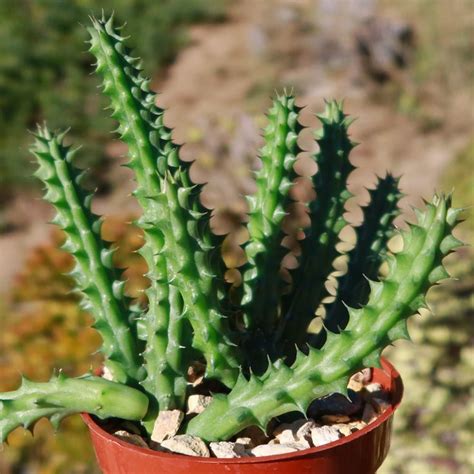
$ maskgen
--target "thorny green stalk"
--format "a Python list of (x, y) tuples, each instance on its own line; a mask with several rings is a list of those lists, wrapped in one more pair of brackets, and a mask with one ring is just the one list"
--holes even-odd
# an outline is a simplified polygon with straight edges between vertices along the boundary
[[(348, 254), (348, 271), (339, 278), (335, 302), (326, 305), (325, 329), (316, 339), (308, 334), (308, 326), (327, 293), (326, 283), (332, 271), (342, 228), (347, 225), (343, 215), (348, 198), (347, 179), (354, 168), (348, 157), (354, 145), (347, 134), (350, 121), (339, 101), (329, 101), (319, 118), (323, 129), (315, 136), (320, 149), (314, 156), (319, 171), (312, 178), (317, 197), (308, 204), (310, 226), (305, 231), (298, 268), (292, 272), (292, 288), (286, 292), (279, 275), (284, 255), (282, 223), (290, 202), (289, 192), (296, 177), (294, 166), (298, 154), (299, 110), (291, 93), (277, 96), (269, 112), (264, 145), (260, 152), (262, 167), (256, 174), (257, 193), (249, 198), (249, 236), (239, 302), (230, 297), (223, 277), (225, 268), (220, 249), (222, 239), (211, 234), (210, 213), (199, 201), (201, 187), (191, 181), (189, 163), (182, 162), (153, 92), (111, 18), (92, 19), (90, 49), (96, 60), (96, 72), (101, 76), (121, 138), (128, 147), (128, 164), (136, 178), (135, 196), (144, 213), (137, 223), (145, 232), (145, 243), (140, 251), (149, 267), (148, 307), (137, 311), (123, 294), (123, 284), (112, 266), (112, 250), (100, 238), (100, 219), (90, 211), (92, 195), (81, 189), (79, 172), (73, 165), (74, 150), (64, 143), (64, 135), (40, 126), (33, 149), (39, 165), (37, 175), (47, 187), (45, 198), (57, 209), (54, 221), (67, 235), (65, 247), (77, 260), (73, 273), (85, 307), (95, 318), (94, 326), (103, 339), (102, 352), (114, 382), (90, 376), (73, 379), (60, 375), (43, 384), (24, 380), (17, 391), (0, 393), (0, 436), (3, 441), (16, 426), (29, 426), (43, 416), (55, 423), (69, 414), (85, 411), (102, 418), (114, 417), (140, 421), (150, 433), (158, 411), (184, 407), (189, 389), (187, 374), (193, 362), (206, 362), (205, 378), (220, 380), (231, 392), (214, 394), (212, 403), (183, 429), (208, 441), (229, 439), (243, 428), (254, 424), (264, 429), (272, 418), (295, 410), (304, 413), (312, 400), (333, 392), (345, 393), (349, 377), (360, 368), (378, 366), (382, 350), (395, 340), (408, 337), (406, 320), (423, 306), (428, 288), (448, 276), (441, 260), (462, 243), (451, 234), (461, 211), (451, 207), (451, 196), (435, 196), (417, 216), (419, 221), (402, 232), (404, 250), (394, 255), (387, 250), (400, 197), (397, 181), (390, 174), (380, 180), (363, 212), (364, 220), (355, 230), (358, 242)], [(390, 267), (386, 278), (380, 278), (378, 272), (383, 261)], [(244, 329), (238, 324), (243, 315)]]

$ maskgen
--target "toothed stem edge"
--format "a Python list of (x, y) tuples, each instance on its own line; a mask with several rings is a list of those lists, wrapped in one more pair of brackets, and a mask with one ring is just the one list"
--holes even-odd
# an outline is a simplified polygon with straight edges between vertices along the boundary
[(117, 279), (112, 262), (113, 249), (106, 247), (100, 236), (101, 220), (90, 211), (92, 195), (84, 192), (80, 185), (81, 175), (72, 163), (75, 150), (64, 145), (65, 133), (54, 134), (45, 127), (38, 130), (32, 151), (37, 159), (39, 167), (35, 174), (44, 184), (46, 188), (45, 199), (55, 207), (57, 214), (53, 222), (65, 232), (67, 238), (63, 248), (75, 257), (76, 266), (71, 273), (83, 295), (83, 307), (91, 311), (95, 319), (94, 326), (103, 339), (102, 351), (106, 359), (106, 364), (117, 381), (126, 381), (127, 377), (139, 382), (144, 376), (136, 332), (124, 294), (124, 281)]
[(51, 378), (49, 382), (39, 383), (33, 382), (23, 378), (21, 386), (18, 390), (0, 394), (0, 443), (5, 441), (9, 433), (19, 426), (29, 428), (39, 419), (45, 417), (50, 419), (53, 425), (57, 429), (62, 418), (72, 414), (85, 412), (103, 419), (115, 417), (127, 420), (140, 420), (146, 415), (148, 408), (148, 397), (143, 393), (136, 389), (98, 377), (88, 376), (77, 378), (69, 378), (61, 374)]
[[(403, 251), (388, 259), (390, 268), (387, 278), (380, 282), (371, 282), (371, 293), (367, 305), (359, 309), (350, 308), (350, 320), (346, 329), (339, 334), (330, 333), (322, 350), (310, 348), (308, 356), (299, 351), (292, 367), (286, 366), (281, 360), (271, 365), (262, 377), (251, 376), (249, 381), (242, 375), (230, 394), (217, 396), (208, 407), (188, 424), (186, 432), (203, 438), (208, 441), (227, 439), (245, 427), (256, 424), (264, 429), (271, 418), (287, 412), (298, 411), (305, 413), (311, 401), (331, 392), (345, 393), (349, 376), (364, 367), (379, 367), (380, 355), (384, 347), (400, 338), (408, 338), (406, 319), (424, 305), (425, 294), (431, 286), (448, 275), (442, 264), (442, 258), (462, 244), (452, 234), (460, 210), (451, 208), (451, 198), (435, 197), (424, 212), (420, 214), (418, 225), (410, 225), (408, 230), (402, 232), (404, 247)], [(222, 420), (216, 425), (215, 419)]]

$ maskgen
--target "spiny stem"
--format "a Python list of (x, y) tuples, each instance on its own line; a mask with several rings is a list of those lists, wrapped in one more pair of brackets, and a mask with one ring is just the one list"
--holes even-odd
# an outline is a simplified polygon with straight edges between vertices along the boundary
[[(249, 204), (249, 220), (248, 225), (249, 239), (245, 246), (245, 250), (248, 261), (241, 270), (243, 277), (243, 291), (242, 304), (245, 321), (251, 332), (255, 331), (264, 339), (270, 339), (278, 314), (279, 295), (282, 284), (279, 274), (282, 259), (288, 251), (281, 245), (285, 234), (280, 227), (290, 202), (289, 192), (296, 176), (294, 166), (298, 153), (301, 151), (297, 143), (298, 135), (302, 128), (298, 121), (300, 108), (296, 106), (294, 96), (286, 93), (276, 97), (268, 113), (268, 124), (264, 131), (265, 144), (260, 151), (262, 166), (256, 173), (257, 190), (255, 195), (247, 197)], [(253, 340), (249, 345), (254, 348), (259, 345)]]
[[(180, 161), (178, 147), (171, 142), (171, 131), (163, 125), (163, 111), (154, 104), (155, 95), (149, 92), (148, 83), (141, 75), (111, 21), (95, 21), (91, 32), (91, 52), (97, 57), (97, 70), (104, 78), (104, 92), (112, 99), (113, 115), (120, 123), (119, 131), (130, 149), (129, 165), (135, 173), (138, 186), (135, 194), (144, 212), (138, 224), (145, 230), (146, 244), (152, 248), (145, 252), (150, 267), (159, 266), (160, 279), (166, 274), (163, 286), (172, 283), (181, 293), (183, 308), (173, 308), (168, 314), (179, 315), (180, 319), (173, 321), (174, 337), (181, 336), (173, 342), (176, 348), (186, 345), (182, 336), (183, 330), (180, 321), (184, 315), (192, 324), (194, 331), (193, 346), (205, 355), (207, 362), (207, 376), (219, 378), (231, 387), (237, 376), (238, 352), (228, 339), (229, 332), (225, 318), (219, 307), (219, 281), (215, 279), (216, 268), (211, 268), (209, 255), (213, 250), (213, 240), (208, 225), (209, 213), (201, 205), (195, 193), (200, 188), (192, 185), (189, 175), (189, 165)], [(149, 332), (163, 332), (162, 328), (169, 325), (169, 319), (157, 325), (156, 318), (151, 318)], [(153, 356), (159, 360), (166, 356), (150, 345), (149, 350), (155, 354), (146, 354), (147, 363)], [(171, 303), (168, 295), (167, 306)]]
[(230, 387), (235, 383), (238, 373), (238, 348), (232, 343), (226, 317), (220, 310), (217, 288), (219, 284), (214, 273), (208, 266), (210, 254), (214, 249), (201, 236), (201, 226), (206, 223), (207, 213), (192, 210), (192, 188), (183, 186), (187, 174), (179, 168), (174, 174), (163, 181), (163, 196), (168, 204), (170, 210), (168, 222), (159, 221), (162, 226), (166, 242), (164, 253), (170, 256), (173, 265), (171, 277), (173, 282), (180, 291), (185, 307), (183, 315), (189, 320), (194, 329), (193, 346), (204, 354), (207, 363), (206, 374), (209, 378), (217, 378)]
[(9, 433), (19, 426), (29, 428), (39, 419), (45, 417), (50, 419), (53, 425), (57, 429), (62, 418), (72, 414), (86, 412), (102, 419), (116, 417), (127, 420), (140, 420), (146, 415), (148, 408), (148, 399), (146, 395), (136, 389), (98, 377), (88, 376), (77, 378), (69, 378), (62, 374), (51, 378), (49, 382), (41, 383), (36, 383), (23, 378), (21, 387), (16, 391), (0, 393), (0, 443), (5, 441)]
[(313, 179), (317, 198), (309, 204), (310, 227), (305, 231), (305, 237), (301, 244), (300, 266), (292, 273), (293, 284), (290, 293), (283, 298), (282, 318), (274, 337), (276, 347), (281, 346), (283, 355), (294, 352), (294, 344), (301, 345), (306, 341), (308, 325), (315, 316), (316, 309), (327, 294), (326, 281), (333, 268), (333, 263), (338, 253), (336, 246), (339, 240), (339, 234), (346, 224), (344, 217), (345, 205), (351, 195), (346, 186), (348, 176), (354, 168), (349, 161), (349, 153), (355, 145), (349, 138), (348, 128), (352, 120), (343, 112), (342, 104), (335, 101), (327, 102), (324, 114), (318, 116), (323, 128), (317, 133), (317, 142), (320, 148), (314, 157), (319, 169)]
[(117, 380), (124, 381), (128, 377), (138, 382), (144, 377), (136, 331), (123, 292), (124, 282), (117, 279), (112, 263), (113, 250), (106, 247), (100, 236), (100, 221), (90, 210), (92, 195), (86, 194), (80, 186), (81, 174), (72, 165), (74, 150), (65, 146), (63, 141), (65, 134), (53, 134), (46, 128), (39, 128), (32, 151), (37, 158), (39, 167), (35, 175), (42, 180), (46, 187), (45, 199), (53, 204), (58, 214), (53, 222), (63, 229), (67, 237), (63, 248), (74, 256), (77, 265), (71, 273), (84, 296), (84, 307), (95, 316), (95, 326), (103, 340), (102, 351), (106, 358), (106, 365)]
[[(129, 160), (128, 165), (134, 172), (139, 188), (134, 194), (146, 214), (160, 213), (167, 215), (167, 209), (161, 209), (151, 197), (160, 193), (160, 185), (156, 168), (166, 169), (165, 158), (159, 150), (162, 115), (155, 105), (156, 96), (148, 90), (148, 81), (141, 75), (138, 59), (132, 57), (110, 18), (109, 21), (92, 19), (93, 27), (88, 29), (90, 36), (91, 52), (96, 58), (96, 72), (103, 77), (103, 92), (111, 99), (112, 115), (119, 123), (118, 132), (129, 149)], [(163, 410), (182, 407), (184, 403), (184, 393), (175, 393), (175, 386), (183, 386), (186, 372), (174, 369), (168, 362), (166, 356), (169, 352), (168, 331), (171, 316), (182, 313), (182, 306), (175, 308), (169, 294), (168, 262), (162, 251), (164, 246), (164, 236), (160, 229), (144, 223), (149, 217), (144, 215), (138, 224), (144, 230), (145, 244), (139, 251), (149, 267), (147, 275), (151, 283), (146, 292), (148, 299), (148, 310), (143, 319), (146, 337), (146, 348), (144, 355), (147, 378), (141, 383), (147, 391), (154, 395), (159, 408)], [(180, 326), (177, 321), (174, 334), (175, 341), (179, 346), (181, 335)], [(182, 351), (178, 351), (174, 359), (179, 359)]]
[(451, 208), (451, 199), (436, 196), (424, 212), (419, 214), (418, 225), (411, 225), (409, 230), (402, 232), (404, 250), (389, 260), (390, 269), (387, 278), (381, 282), (371, 282), (371, 293), (367, 305), (359, 309), (350, 309), (350, 320), (346, 329), (339, 334), (330, 333), (322, 350), (310, 348), (308, 356), (299, 351), (293, 366), (289, 367), (280, 360), (271, 365), (262, 377), (251, 376), (250, 381), (242, 376), (229, 395), (215, 397), (210, 405), (199, 415), (190, 421), (186, 429), (187, 433), (201, 437), (208, 441), (227, 439), (247, 426), (256, 424), (264, 430), (270, 419), (281, 414), (297, 410), (304, 413), (312, 400), (332, 392), (345, 393), (349, 376), (364, 367), (378, 366), (382, 349), (397, 339), (408, 338), (406, 319), (424, 305), (425, 295), (429, 288), (439, 280), (448, 277), (441, 259), (461, 244), (452, 235), (452, 229), (456, 224), (459, 210)]
[(348, 254), (348, 271), (340, 278), (335, 301), (326, 306), (326, 316), (324, 320), (325, 327), (332, 332), (338, 332), (346, 327), (349, 315), (346, 306), (357, 308), (367, 303), (370, 290), (368, 280), (378, 280), (378, 273), (384, 257), (387, 244), (394, 233), (393, 221), (400, 213), (398, 205), (401, 195), (398, 186), (398, 180), (388, 173), (384, 178), (379, 179), (375, 189), (370, 191), (370, 201), (368, 205), (362, 208), (363, 214), (362, 224), (356, 228), (356, 245)]

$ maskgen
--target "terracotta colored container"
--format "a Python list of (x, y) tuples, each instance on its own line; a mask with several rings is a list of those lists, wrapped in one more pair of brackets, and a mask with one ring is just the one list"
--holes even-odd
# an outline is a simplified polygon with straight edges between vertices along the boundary
[(379, 383), (392, 394), (392, 406), (371, 424), (349, 436), (320, 447), (283, 455), (253, 458), (222, 459), (193, 457), (163, 453), (137, 447), (116, 438), (105, 431), (87, 414), (82, 415), (83, 421), (88, 425), (99, 465), (105, 474), (320, 474), (374, 474), (383, 462), (389, 450), (392, 427), (393, 413), (400, 403), (403, 392), (403, 386), (400, 376), (391, 364), (383, 359), (382, 364), (383, 369), (373, 369), (372, 381)]

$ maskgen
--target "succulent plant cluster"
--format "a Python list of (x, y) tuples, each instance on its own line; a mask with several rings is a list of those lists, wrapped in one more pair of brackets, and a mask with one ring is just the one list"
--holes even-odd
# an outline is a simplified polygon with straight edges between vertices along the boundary
[[(140, 421), (149, 432), (160, 410), (183, 409), (190, 387), (188, 371), (195, 362), (205, 363), (205, 378), (219, 381), (223, 388), (206, 409), (183, 427), (184, 431), (208, 441), (228, 439), (247, 426), (256, 425), (264, 429), (272, 418), (294, 411), (305, 412), (312, 400), (333, 392), (346, 393), (348, 378), (362, 368), (378, 366), (382, 350), (397, 339), (408, 338), (406, 319), (425, 305), (425, 295), (430, 286), (447, 277), (442, 259), (461, 244), (452, 234), (461, 210), (452, 208), (450, 196), (436, 195), (417, 216), (417, 222), (401, 232), (404, 250), (392, 255), (386, 245), (394, 233), (393, 220), (398, 214), (399, 182), (389, 174), (379, 180), (368, 205), (363, 208), (364, 222), (356, 228), (357, 242), (348, 255), (348, 271), (338, 278), (335, 300), (327, 304), (327, 281), (339, 252), (340, 232), (347, 224), (344, 218), (346, 202), (352, 197), (346, 185), (353, 168), (348, 156), (354, 145), (347, 132), (351, 121), (338, 101), (329, 101), (319, 119), (323, 127), (315, 136), (320, 149), (313, 157), (319, 169), (312, 179), (317, 198), (306, 204), (310, 223), (304, 230), (298, 267), (291, 271), (291, 285), (285, 282), (280, 271), (286, 252), (282, 224), (291, 203), (290, 191), (297, 176), (294, 166), (299, 152), (299, 109), (292, 94), (277, 95), (269, 112), (261, 155), (262, 167), (256, 174), (257, 193), (249, 198), (248, 242), (243, 246), (248, 260), (242, 269), (242, 286), (233, 289), (224, 279), (225, 267), (220, 251), (222, 239), (210, 231), (210, 212), (199, 202), (200, 187), (190, 179), (190, 164), (179, 159), (179, 146), (174, 143), (147, 80), (141, 73), (140, 60), (132, 56), (112, 19), (93, 19), (90, 29), (90, 51), (96, 58), (96, 72), (101, 76), (104, 94), (110, 99), (112, 116), (119, 124), (117, 132), (128, 147), (129, 165), (137, 181), (134, 195), (144, 212), (136, 224), (144, 231), (144, 244), (139, 251), (148, 265), (147, 307), (135, 304), (124, 293), (124, 282), (111, 262), (115, 249), (100, 238), (101, 219), (90, 210), (93, 196), (80, 185), (83, 174), (74, 165), (75, 149), (66, 144), (65, 135), (39, 126), (33, 150), (39, 165), (36, 175), (45, 184), (45, 198), (57, 209), (54, 221), (67, 236), (64, 248), (74, 257), (75, 266), (72, 272), (84, 306), (95, 318), (94, 327), (102, 338), (101, 350), (110, 380), (91, 375), (75, 378), (55, 374), (49, 382), (37, 383), (24, 379), (19, 390), (0, 394), (0, 437), (2, 441), (18, 426), (28, 427), (42, 416), (55, 423), (71, 413), (88, 412), (98, 417)], [(325, 311), (324, 327), (317, 335), (307, 330), (321, 304)], [(382, 263), (389, 265), (385, 278), (379, 276)]]

